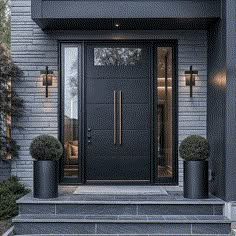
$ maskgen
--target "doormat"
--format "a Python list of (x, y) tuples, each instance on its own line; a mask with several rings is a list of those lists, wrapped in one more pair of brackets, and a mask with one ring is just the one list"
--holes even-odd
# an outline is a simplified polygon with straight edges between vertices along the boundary
[(103, 195), (168, 195), (168, 194), (164, 188), (159, 186), (79, 186), (73, 194), (81, 194), (81, 195), (85, 194), (92, 195), (90, 194)]

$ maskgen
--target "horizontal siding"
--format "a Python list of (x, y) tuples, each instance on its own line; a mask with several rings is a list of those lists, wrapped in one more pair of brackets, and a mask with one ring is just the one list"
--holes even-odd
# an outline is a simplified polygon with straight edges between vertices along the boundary
[(11, 175), (11, 165), (10, 161), (2, 160), (0, 160), (0, 183), (5, 180), (8, 179)]
[[(132, 38), (137, 39), (178, 39), (178, 73), (179, 93), (178, 97), (179, 107), (179, 144), (187, 135), (196, 134), (206, 136), (207, 98), (207, 31), (136, 31), (130, 32), (126, 31), (122, 33), (101, 31), (97, 32), (83, 31), (43, 32), (31, 19), (31, 1), (27, 0), (12, 0), (12, 57), (14, 61), (24, 72), (24, 76), (20, 82), (13, 84), (17, 92), (25, 101), (26, 108), (24, 117), (20, 121), (20, 125), (25, 128), (20, 131), (14, 131), (13, 136), (17, 141), (21, 148), (19, 153), (20, 155), (18, 160), (12, 162), (12, 174), (17, 176), (28, 186), (32, 186), (32, 160), (29, 153), (29, 146), (33, 138), (41, 134), (45, 133), (53, 135), (57, 138), (58, 132), (58, 119), (57, 114), (58, 90), (58, 40), (90, 40), (92, 35), (98, 39)], [(44, 69), (47, 64), (54, 71), (56, 75), (53, 82), (53, 86), (49, 88), (49, 97), (45, 99), (45, 87), (42, 86), (42, 82), (40, 76), (40, 70)], [(193, 98), (189, 98), (189, 87), (185, 87), (185, 78), (184, 74), (185, 70), (189, 70), (190, 65), (193, 65), (194, 70), (199, 70), (199, 75), (196, 81), (196, 85), (193, 89)], [(179, 158), (179, 186), (183, 187), (183, 162)]]

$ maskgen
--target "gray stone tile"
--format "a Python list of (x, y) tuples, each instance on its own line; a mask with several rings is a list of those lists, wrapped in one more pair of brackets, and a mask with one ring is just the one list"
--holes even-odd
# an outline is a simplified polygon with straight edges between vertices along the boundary
[(203, 220), (208, 221), (206, 220), (210, 221), (221, 220), (219, 221), (225, 220), (226, 221), (229, 219), (221, 215), (214, 215), (210, 216), (198, 215), (194, 216), (199, 220)]
[(147, 219), (149, 221), (164, 221), (164, 217), (160, 215), (156, 215), (150, 216), (148, 214)]
[(13, 221), (14, 222), (51, 222), (55, 222), (59, 221), (62, 222), (66, 220), (68, 222), (78, 220), (85, 219), (85, 215), (81, 215), (61, 214), (24, 214), (23, 215), (19, 215), (14, 218)]
[(85, 219), (92, 220), (118, 220), (118, 216), (114, 215), (87, 215), (86, 214)]
[(167, 221), (176, 221), (174, 220), (179, 221), (184, 221), (185, 220), (186, 222), (186, 218), (184, 216), (180, 215), (166, 215), (162, 217)]
[(100, 234), (151, 234), (190, 234), (191, 230), (190, 224), (161, 224), (163, 223), (155, 224), (145, 224), (141, 223), (135, 224), (126, 224), (122, 223), (118, 224), (109, 224), (103, 223), (105, 224), (101, 224), (97, 225), (97, 233)]
[(115, 200), (119, 201), (123, 200), (121, 201), (144, 201), (144, 200), (146, 201), (148, 199), (147, 196), (137, 196), (121, 195), (122, 196), (117, 195), (116, 197), (115, 195)]
[(213, 209), (211, 205), (173, 205), (164, 204), (160, 205), (139, 205), (138, 208), (138, 214), (143, 215), (212, 215), (213, 213)]
[(198, 220), (196, 216), (192, 215), (185, 215), (184, 218), (185, 216), (186, 220), (193, 221), (194, 219), (194, 221)]
[(125, 215), (121, 215), (117, 218), (120, 220), (132, 221), (135, 220), (147, 221), (147, 216), (141, 215), (143, 216), (138, 215), (126, 216), (128, 215), (123, 216)]
[(201, 223), (203, 224), (192, 224), (192, 233), (195, 234), (200, 234), (204, 235), (209, 234), (230, 234), (231, 230), (231, 228), (230, 224), (212, 224), (205, 224)]
[(79, 224), (73, 223), (67, 224), (69, 223), (15, 223), (15, 230), (16, 234), (22, 235), (29, 234), (48, 234), (46, 235), (55, 234), (94, 234), (95, 232), (95, 224), (91, 223), (87, 224), (89, 223), (84, 224), (84, 223)]
[(55, 205), (53, 204), (20, 204), (19, 207), (19, 213), (22, 214), (55, 214)]
[(223, 215), (223, 206), (221, 205), (213, 205), (213, 214), (216, 215)]
[(87, 205), (83, 204), (79, 205), (69, 205), (63, 204), (65, 205), (57, 205), (56, 208), (56, 213), (59, 214), (76, 214), (95, 215), (135, 215), (136, 213), (136, 206), (134, 205), (98, 205), (100, 204)]

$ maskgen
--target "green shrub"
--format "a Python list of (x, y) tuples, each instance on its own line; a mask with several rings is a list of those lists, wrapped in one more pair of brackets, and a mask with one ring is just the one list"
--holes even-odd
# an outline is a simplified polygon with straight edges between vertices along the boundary
[(16, 200), (28, 193), (30, 192), (29, 190), (24, 187), (24, 185), (19, 182), (16, 177), (10, 177), (9, 179), (0, 183), (0, 220), (5, 220), (17, 215), (18, 211), (18, 206), (17, 208)]
[(8, 179), (8, 180), (3, 182), (2, 185), (18, 198), (19, 198), (29, 192), (29, 190), (25, 188), (25, 186), (21, 183), (18, 181), (17, 177), (13, 176)]
[(32, 157), (33, 158), (37, 160), (57, 160), (61, 157), (63, 152), (63, 148), (59, 140), (52, 136), (46, 135), (40, 135), (33, 140), (30, 146), (30, 153)]
[(180, 153), (180, 157), (187, 161), (194, 160), (204, 160), (208, 158), (209, 152), (209, 146), (208, 141), (204, 138), (200, 136), (196, 135), (193, 135), (186, 138), (181, 142), (179, 150)]
[(16, 202), (16, 196), (11, 192), (5, 188), (1, 188), (0, 191), (0, 220), (5, 220), (17, 215), (18, 209)]

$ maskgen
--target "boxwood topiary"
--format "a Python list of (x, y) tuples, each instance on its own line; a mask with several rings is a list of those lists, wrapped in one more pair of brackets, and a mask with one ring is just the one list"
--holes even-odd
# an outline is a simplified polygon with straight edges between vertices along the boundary
[(191, 135), (183, 140), (180, 145), (179, 151), (180, 153), (180, 157), (185, 160), (187, 161), (196, 160), (205, 160), (208, 158), (209, 152), (209, 144), (207, 140), (203, 137), (196, 135)]
[(33, 139), (33, 140), (30, 146), (30, 153), (33, 159), (40, 160), (59, 160), (62, 155), (63, 151), (63, 149), (62, 145), (59, 140), (52, 136), (48, 135), (40, 135)]

